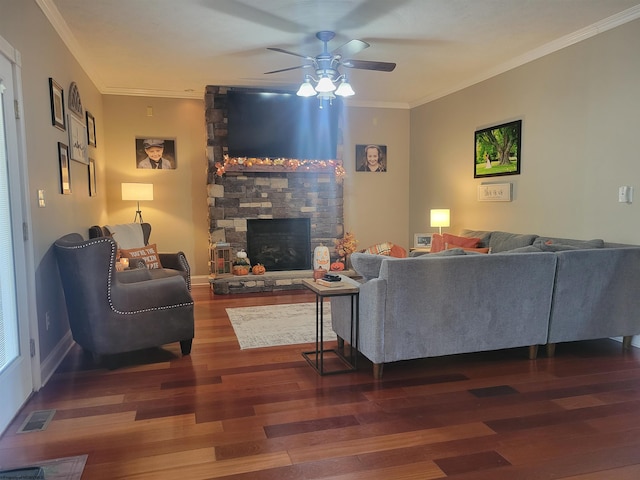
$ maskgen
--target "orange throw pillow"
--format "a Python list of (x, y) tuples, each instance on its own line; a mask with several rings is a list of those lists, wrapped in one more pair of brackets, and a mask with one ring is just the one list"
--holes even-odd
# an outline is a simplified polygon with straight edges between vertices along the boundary
[(156, 244), (152, 244), (144, 247), (133, 249), (121, 249), (121, 256), (126, 258), (139, 259), (143, 259), (148, 269), (155, 269), (162, 268), (158, 254)]
[(432, 240), (431, 244), (430, 253), (437, 253), (443, 251), (445, 248), (445, 243), (443, 237), (443, 235), (436, 233), (435, 232), (432, 236)]
[(460, 247), (473, 248), (477, 247), (481, 240), (480, 238), (472, 237), (465, 237), (457, 236), (450, 234), (446, 233), (442, 235), (444, 243), (446, 244), (459, 246)]

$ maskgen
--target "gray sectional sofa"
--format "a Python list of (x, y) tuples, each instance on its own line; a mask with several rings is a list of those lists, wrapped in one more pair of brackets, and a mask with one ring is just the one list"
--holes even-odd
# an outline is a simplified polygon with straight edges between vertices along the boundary
[[(481, 254), (456, 248), (438, 253), (400, 259), (354, 252), (351, 257), (352, 266), (362, 277), (360, 282), (345, 278), (359, 287), (360, 320), (358, 350), (374, 363), (374, 377), (381, 378), (384, 363), (427, 357), (528, 346), (530, 358), (535, 358), (538, 345), (547, 345), (548, 353), (553, 355), (555, 343), (621, 336), (628, 348), (632, 336), (640, 333), (640, 246), (613, 244), (598, 240), (585, 241), (497, 232), (465, 230), (463, 236), (481, 238), (480, 246), (490, 248), (491, 254)], [(347, 298), (335, 297), (331, 299), (332, 326), (340, 340), (350, 341), (350, 304)]]

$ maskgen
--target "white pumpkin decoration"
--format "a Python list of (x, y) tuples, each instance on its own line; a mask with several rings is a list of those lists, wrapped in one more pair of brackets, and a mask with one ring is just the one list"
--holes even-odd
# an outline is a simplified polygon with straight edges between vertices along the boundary
[(321, 245), (314, 248), (314, 269), (316, 270), (320, 269), (329, 270), (330, 264), (330, 255), (328, 247)]

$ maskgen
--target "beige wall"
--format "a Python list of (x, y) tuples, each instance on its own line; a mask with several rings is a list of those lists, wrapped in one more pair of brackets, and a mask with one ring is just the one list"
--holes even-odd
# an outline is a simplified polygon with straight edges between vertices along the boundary
[[(353, 231), (359, 242), (359, 248), (364, 248), (380, 242), (390, 241), (408, 249), (409, 203), (409, 193), (408, 189), (410, 157), (409, 148), (409, 110), (355, 107), (348, 107), (345, 114), (344, 143), (344, 151), (343, 155), (346, 172), (344, 187), (344, 207), (345, 229)], [(386, 173), (356, 172), (355, 148), (356, 144), (381, 144), (387, 146), (388, 166)]]
[[(428, 209), (441, 207), (450, 208), (452, 219), (451, 233), (463, 228), (508, 230), (587, 239), (597, 237), (613, 241), (640, 243), (637, 212), (640, 205), (640, 61), (636, 48), (640, 43), (640, 21), (635, 21), (572, 46), (472, 87), (412, 110), (411, 117), (410, 232), (429, 232)], [(521, 175), (473, 179), (473, 136), (475, 130), (519, 118), (523, 120), (522, 145)], [(509, 203), (476, 201), (477, 186), (486, 182), (511, 182), (514, 189), (514, 200)], [(617, 190), (622, 184), (636, 187), (636, 201), (630, 205), (617, 203)]]
[[(68, 134), (52, 126), (48, 80), (51, 76), (62, 86), (66, 95), (72, 82), (77, 82), (83, 106), (93, 114), (96, 120), (98, 142), (103, 141), (102, 97), (88, 77), (70, 53), (34, 1), (0, 0), (0, 35), (20, 52), (22, 64), (23, 113), (26, 130), (26, 159), (28, 166), (31, 231), (33, 242), (34, 279), (36, 287), (37, 322), (39, 334), (39, 352), (45, 378), (56, 363), (49, 358), (69, 330), (52, 243), (59, 237), (69, 232), (78, 232), (86, 236), (89, 225), (106, 219), (106, 198), (104, 194), (104, 143), (99, 143), (97, 148), (90, 148), (89, 155), (97, 161), (98, 196), (89, 198), (87, 166), (77, 162), (70, 162), (72, 195), (61, 195), (57, 142), (69, 145)], [(46, 208), (39, 208), (36, 201), (38, 188), (45, 190)], [(45, 320), (47, 314), (49, 318), (48, 329)]]
[[(134, 221), (136, 202), (121, 200), (121, 182), (153, 183), (154, 187), (154, 200), (140, 204), (144, 221), (152, 225), (151, 243), (156, 243), (160, 252), (184, 251), (194, 275), (208, 275), (208, 214), (206, 184), (207, 179), (206, 172), (207, 167), (204, 110), (204, 100), (175, 99), (119, 96), (104, 96), (104, 138), (106, 145), (105, 157), (107, 166), (106, 179), (106, 194), (108, 205), (108, 223), (128, 223)], [(147, 137), (176, 139), (177, 170), (136, 169), (135, 137)], [(147, 115), (150, 108), (152, 115)]]

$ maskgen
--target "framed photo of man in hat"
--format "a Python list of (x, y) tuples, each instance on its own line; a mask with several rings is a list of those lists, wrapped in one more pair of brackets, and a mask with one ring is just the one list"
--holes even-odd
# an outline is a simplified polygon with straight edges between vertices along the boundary
[(141, 169), (150, 169), (169, 170), (177, 168), (177, 163), (175, 139), (169, 139), (158, 137), (149, 136), (147, 137), (136, 137), (135, 141), (136, 145), (136, 168)]

